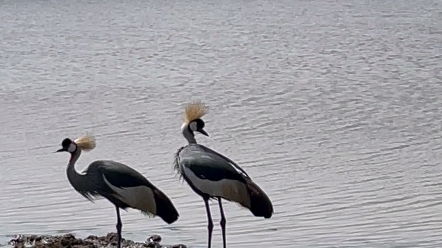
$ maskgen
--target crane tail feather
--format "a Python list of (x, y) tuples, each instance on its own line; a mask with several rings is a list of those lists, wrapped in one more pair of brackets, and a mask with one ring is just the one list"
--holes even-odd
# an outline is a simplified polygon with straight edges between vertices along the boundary
[(157, 189), (155, 189), (154, 192), (155, 201), (156, 205), (156, 215), (161, 217), (166, 223), (171, 224), (177, 220), (179, 216), (178, 212), (171, 201), (164, 193)]
[(246, 182), (246, 186), (250, 199), (250, 210), (254, 216), (267, 218), (271, 218), (271, 217), (273, 213), (273, 206), (271, 201), (265, 192), (256, 184), (251, 180), (247, 178)]

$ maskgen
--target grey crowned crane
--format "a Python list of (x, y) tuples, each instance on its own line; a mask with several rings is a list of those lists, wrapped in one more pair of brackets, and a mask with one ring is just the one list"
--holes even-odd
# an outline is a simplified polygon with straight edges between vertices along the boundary
[(121, 234), (122, 224), (120, 216), (120, 208), (124, 210), (128, 208), (133, 208), (141, 211), (143, 214), (151, 216), (160, 216), (166, 223), (170, 224), (176, 221), (179, 215), (176, 209), (169, 198), (161, 191), (152, 184), (143, 176), (138, 172), (128, 166), (118, 162), (107, 160), (100, 160), (92, 162), (82, 173), (78, 173), (75, 169), (75, 163), (79, 158), (82, 151), (89, 151), (95, 148), (96, 145), (95, 140), (92, 136), (84, 135), (73, 141), (66, 137), (61, 144), (62, 148), (55, 152), (69, 152), (71, 155), (67, 168), (67, 177), (74, 189), (87, 199), (93, 202), (98, 197), (103, 197), (107, 199), (115, 205), (117, 218), (118, 248), (121, 248)]
[(205, 146), (198, 144), (195, 138), (195, 131), (207, 136), (208, 135), (204, 128), (205, 123), (201, 118), (206, 114), (207, 108), (203, 103), (198, 102), (186, 104), (184, 122), (181, 128), (182, 134), (187, 140), (189, 144), (181, 148), (176, 152), (175, 157), (174, 166), (180, 175), (198, 195), (202, 197), (205, 204), (208, 221), (208, 247), (211, 247), (213, 225), (209, 205), (209, 199), (217, 199), (219, 205), (221, 217), (220, 224), (222, 231), (223, 247), (226, 248), (226, 237), (225, 228), (226, 222), (221, 199), (235, 202), (250, 210), (253, 215), (258, 217), (271, 218), (273, 211), (273, 207), (269, 198), (263, 190), (256, 184), (252, 180), (243, 169), (234, 162), (225, 156)]

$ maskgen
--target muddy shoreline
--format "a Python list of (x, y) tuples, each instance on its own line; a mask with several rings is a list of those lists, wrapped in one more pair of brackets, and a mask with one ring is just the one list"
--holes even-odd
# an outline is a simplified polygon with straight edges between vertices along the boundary
[[(75, 237), (73, 234), (69, 234), (53, 236), (47, 235), (17, 235), (9, 241), (7, 246), (10, 246), (16, 248), (93, 248), (116, 247), (117, 243), (117, 233), (109, 233), (105, 236), (97, 236), (91, 235), (83, 239)], [(187, 246), (183, 244), (167, 245), (160, 244), (162, 239), (159, 235), (154, 235), (147, 238), (145, 242), (136, 242), (122, 238), (122, 247), (133, 248), (187, 248)]]

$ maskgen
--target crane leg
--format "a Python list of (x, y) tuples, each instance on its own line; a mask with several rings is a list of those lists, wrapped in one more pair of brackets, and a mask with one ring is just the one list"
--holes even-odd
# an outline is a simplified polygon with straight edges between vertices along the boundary
[(121, 248), (121, 243), (122, 237), (121, 232), (122, 228), (122, 224), (121, 220), (119, 207), (116, 207), (117, 219), (117, 224), (116, 224), (118, 239), (118, 243), (117, 248)]
[(222, 231), (223, 244), (223, 248), (226, 248), (226, 221), (222, 205), (221, 198), (222, 197), (218, 197), (218, 200), (220, 209), (221, 217), (220, 224)]
[(208, 222), (208, 248), (211, 248), (212, 233), (213, 229), (213, 221), (212, 221), (210, 208), (208, 200), (209, 200), (209, 197), (205, 196), (203, 198), (205, 205), (207, 214)]

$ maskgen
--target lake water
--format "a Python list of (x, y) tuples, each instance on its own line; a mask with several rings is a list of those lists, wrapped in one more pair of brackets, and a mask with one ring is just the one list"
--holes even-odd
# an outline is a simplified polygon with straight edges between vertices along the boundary
[[(267, 192), (274, 204), (275, 214), (271, 219), (260, 219), (233, 203), (224, 203), (227, 218), (228, 246), (237, 247), (437, 247), (442, 245), (442, 20), (442, 1), (301, 1), (286, 0), (228, 1), (158, 1), (120, 0), (98, 1), (7, 1), (0, 1), (0, 234), (3, 244), (12, 234), (58, 234), (71, 232), (84, 237), (90, 234), (103, 235), (115, 231), (115, 209), (106, 199), (91, 204), (73, 189), (65, 177), (68, 154), (54, 154), (65, 137), (75, 138), (85, 132), (94, 132), (98, 148), (81, 156), (76, 169), (81, 170), (95, 159), (111, 159), (125, 163), (135, 168), (171, 197), (181, 216), (175, 224), (167, 225), (159, 218), (148, 219), (133, 209), (122, 213), (124, 238), (142, 241), (151, 234), (163, 235), (163, 243), (184, 243), (192, 247), (206, 247), (207, 223), (203, 201), (175, 176), (172, 165), (174, 152), (187, 141), (180, 134), (184, 103), (201, 98), (211, 109), (205, 120), (210, 138), (197, 136), (198, 141), (232, 158)], [(213, 203), (212, 212), (215, 224), (213, 247), (222, 245), (217, 204)]]

